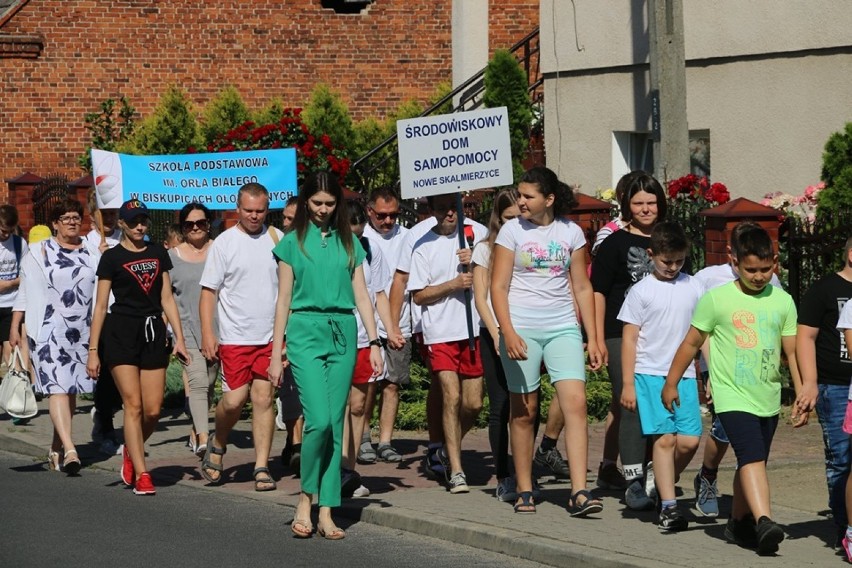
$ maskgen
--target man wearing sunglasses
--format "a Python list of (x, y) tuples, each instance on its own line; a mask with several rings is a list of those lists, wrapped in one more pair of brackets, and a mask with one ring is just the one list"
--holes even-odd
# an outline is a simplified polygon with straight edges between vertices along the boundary
[[(399, 403), (399, 388), (410, 383), (409, 369), (410, 361), (411, 314), (406, 297), (397, 327), (391, 330), (385, 330), (380, 322), (378, 331), (384, 343), (394, 348), (385, 350), (387, 375), (378, 383), (378, 389), (381, 393), (379, 420), (379, 444), (377, 449), (373, 449), (369, 425), (365, 428), (357, 459), (362, 463), (372, 463), (378, 460), (389, 462), (400, 462), (402, 457), (392, 445), (391, 441)], [(369, 221), (364, 230), (364, 236), (379, 247), (389, 266), (394, 267), (398, 264), (402, 243), (408, 230), (397, 223), (400, 211), (400, 199), (391, 188), (379, 188), (370, 195), (367, 206)], [(365, 416), (371, 416), (375, 399), (367, 401), (368, 407)], [(386, 294), (391, 293), (389, 284)]]

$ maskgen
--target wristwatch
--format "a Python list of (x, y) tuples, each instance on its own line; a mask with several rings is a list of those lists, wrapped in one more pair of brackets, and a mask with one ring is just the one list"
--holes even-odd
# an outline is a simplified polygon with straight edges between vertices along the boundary
[(369, 340), (368, 346), (376, 346), (381, 347), (382, 345), (381, 339), (377, 338), (370, 341)]

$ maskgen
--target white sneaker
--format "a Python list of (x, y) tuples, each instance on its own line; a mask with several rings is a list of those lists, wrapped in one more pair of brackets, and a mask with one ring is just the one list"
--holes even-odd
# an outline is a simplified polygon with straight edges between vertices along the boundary
[(657, 495), (657, 491), (655, 481), (655, 477), (653, 467), (653, 463), (652, 461), (647, 464), (645, 471), (645, 482), (644, 487), (646, 495), (653, 501), (656, 501)]
[(276, 397), (275, 401), (277, 412), (275, 421), (277, 429), (282, 431), (286, 429), (286, 426), (283, 419), (282, 404), (280, 399)]
[(462, 472), (455, 472), (451, 477), (449, 483), (449, 489), (450, 493), (454, 494), (463, 493), (468, 493), (470, 490), (466, 480), (465, 474)]
[(362, 498), (370, 496), (370, 490), (361, 484), (353, 493), (353, 498)]

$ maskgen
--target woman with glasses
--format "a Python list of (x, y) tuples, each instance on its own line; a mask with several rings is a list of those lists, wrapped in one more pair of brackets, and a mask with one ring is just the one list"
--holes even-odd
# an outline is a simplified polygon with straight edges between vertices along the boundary
[[(163, 313), (171, 325), (175, 340), (173, 351), (186, 365), (190, 363), (168, 271), (173, 266), (166, 250), (160, 245), (144, 241), (150, 221), (147, 206), (137, 199), (124, 202), (119, 210), (119, 225), (123, 233), (120, 244), (104, 252), (97, 268), (97, 300), (93, 313), (87, 369), (90, 377), (98, 377), (102, 363), (110, 369), (122, 399), (124, 410), (124, 448), (120, 479), (138, 495), (154, 495), (156, 490), (146, 466), (144, 443), (156, 428), (165, 391), (165, 373), (170, 354)], [(97, 346), (102, 338), (107, 347), (103, 362), (99, 357)], [(111, 292), (115, 300), (108, 315), (107, 304)]]
[(213, 386), (218, 375), (219, 367), (218, 362), (207, 360), (201, 353), (201, 332), (199, 311), (200, 283), (211, 242), (210, 231), (211, 213), (205, 205), (193, 202), (184, 206), (179, 213), (179, 225), (184, 241), (168, 251), (173, 266), (169, 272), (185, 338), (186, 345), (192, 360), (185, 368), (189, 389), (189, 412), (192, 419), (189, 446), (197, 456), (202, 457), (206, 452), (208, 440), (208, 416), (213, 393)]
[(330, 541), (345, 538), (345, 532), (336, 526), (331, 516), (331, 507), (339, 506), (341, 501), (341, 479), (340, 470), (345, 407), (349, 396), (357, 350), (356, 308), (366, 329), (370, 351), (369, 362), (374, 378), (383, 372), (381, 346), (362, 264), (366, 256), (363, 246), (351, 233), (348, 210), (339, 181), (324, 171), (308, 178), (301, 189), (292, 230), (283, 237), (273, 251), (278, 261), (279, 288), (275, 311), (272, 354), (268, 373), (271, 383), (279, 385), (282, 377), (283, 344), (285, 329), (287, 334), (287, 355), (299, 393), (305, 420), (301, 457), (301, 490), (291, 530), (298, 538), (309, 538), (313, 531), (310, 514), (313, 496), (317, 493), (319, 506), (318, 533)]
[(80, 472), (81, 462), (72, 437), (72, 421), (78, 393), (92, 393), (94, 385), (86, 371), (86, 362), (90, 343), (89, 330), (91, 319), (90, 313), (95, 281), (96, 261), (84, 245), (81, 233), (83, 208), (79, 202), (67, 199), (54, 206), (49, 217), (55, 236), (33, 246), (21, 261), (21, 284), (13, 309), (10, 343), (14, 346), (21, 345), (20, 324), (24, 319), (37, 388), (49, 399), (49, 411), (53, 426), (53, 438), (48, 455), (48, 466), (51, 471), (63, 471), (71, 476)]

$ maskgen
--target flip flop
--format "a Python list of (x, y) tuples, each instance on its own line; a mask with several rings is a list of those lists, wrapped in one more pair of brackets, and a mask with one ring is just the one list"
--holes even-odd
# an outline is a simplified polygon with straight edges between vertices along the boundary
[(294, 519), (291, 524), (291, 530), (296, 537), (304, 539), (312, 537), (313, 531), (313, 527), (310, 523), (310, 521), (298, 519)]
[[(203, 478), (211, 484), (218, 485), (223, 482), (223, 463), (215, 463), (210, 460), (211, 454), (214, 454), (224, 456), (227, 448), (223, 449), (216, 448), (212, 443), (208, 443), (206, 451), (200, 467), (200, 472)], [(209, 470), (215, 471), (219, 473), (219, 476), (215, 478), (207, 471)]]
[[(266, 467), (260, 467), (253, 470), (255, 492), (263, 492), (275, 490), (277, 487), (275, 480), (271, 477), (270, 470)], [(262, 484), (266, 485), (265, 488)]]

